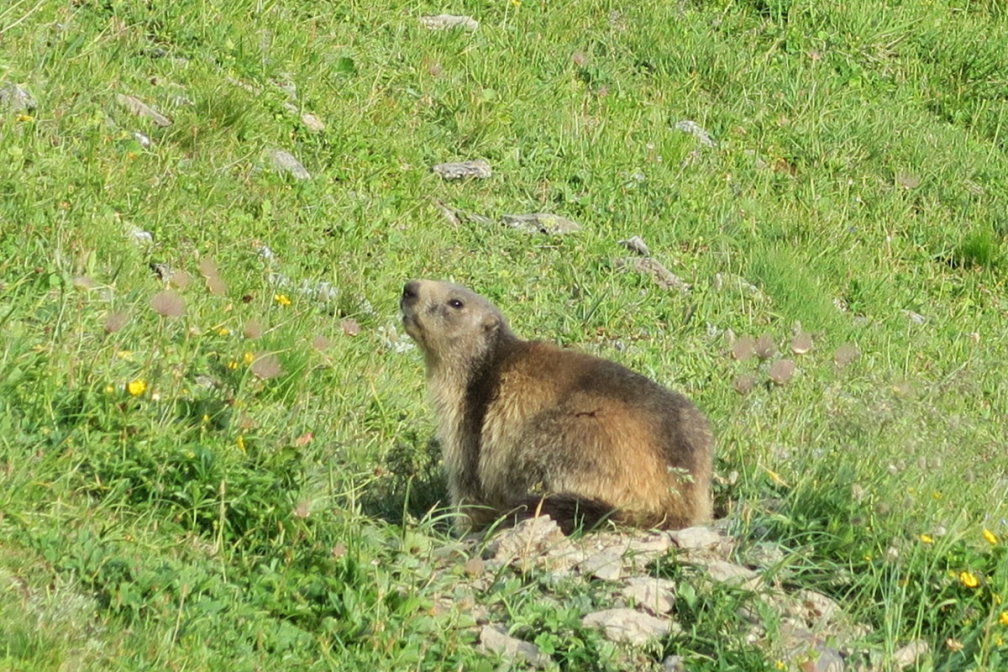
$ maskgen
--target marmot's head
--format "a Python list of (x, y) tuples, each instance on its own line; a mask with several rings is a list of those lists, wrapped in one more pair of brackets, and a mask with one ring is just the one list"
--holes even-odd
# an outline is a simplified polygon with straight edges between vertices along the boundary
[(400, 302), (405, 330), (417, 343), (424, 352), (429, 368), (442, 367), (469, 369), (490, 351), (502, 335), (511, 335), (507, 323), (500, 311), (484, 298), (467, 288), (450, 283), (431, 280), (412, 280), (405, 285)]

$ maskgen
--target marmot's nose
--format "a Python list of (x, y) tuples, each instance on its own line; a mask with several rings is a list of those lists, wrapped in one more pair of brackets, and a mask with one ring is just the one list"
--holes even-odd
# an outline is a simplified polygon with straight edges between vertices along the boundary
[(405, 284), (402, 294), (402, 302), (410, 302), (416, 300), (419, 294), (420, 282), (416, 280), (414, 280)]

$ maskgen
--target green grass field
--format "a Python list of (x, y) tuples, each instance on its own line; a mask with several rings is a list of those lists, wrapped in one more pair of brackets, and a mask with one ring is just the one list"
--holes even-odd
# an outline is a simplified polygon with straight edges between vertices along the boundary
[[(0, 7), (0, 289), (0, 670), (494, 670), (500, 662), (479, 652), (465, 610), (433, 610), (435, 597), (452, 591), (451, 575), (432, 571), (439, 548), (452, 543), (439, 502), (444, 498), (419, 354), (398, 327), (398, 294), (409, 277), (453, 278), (497, 301), (521, 336), (546, 338), (615, 359), (691, 396), (710, 416), (718, 437), (718, 507), (743, 547), (766, 543), (783, 550), (782, 581), (828, 593), (871, 630), (864, 643), (879, 670), (894, 669), (892, 651), (917, 638), (931, 646), (908, 670), (1002, 670), (1008, 660), (1008, 14), (999, 0), (618, 2), (612, 0), (411, 2), (13, 0)], [(565, 670), (623, 670), (613, 646), (579, 624), (588, 596), (571, 592), (543, 601), (534, 578), (503, 580), (486, 596)], [(684, 628), (646, 656), (684, 655), (689, 670), (780, 670), (773, 656), (743, 641), (734, 592), (705, 594), (676, 613)], [(495, 220), (505, 213), (554, 212), (584, 225), (567, 236), (530, 235), (500, 225), (445, 218), (439, 203)], [(733, 359), (727, 333), (770, 337), (797, 370), (783, 386), (769, 382), (769, 361)], [(619, 264), (629, 254), (618, 241), (642, 235), (655, 259), (692, 286), (688, 293), (667, 290)], [(495, 171), (487, 180), (447, 182), (430, 171), (433, 163), (485, 158)], [(479, 29), (427, 30), (418, 17), (447, 11), (472, 15)], [(301, 181), (272, 165), (277, 148), (297, 156), (311, 176)], [(139, 99), (168, 117), (166, 126), (133, 111), (123, 95)], [(809, 354), (790, 354), (798, 325), (814, 337)], [(709, 132), (713, 147), (675, 126), (686, 119)], [(835, 361), (851, 344), (860, 355), (842, 366)], [(35, 100), (17, 102), (16, 84)]]

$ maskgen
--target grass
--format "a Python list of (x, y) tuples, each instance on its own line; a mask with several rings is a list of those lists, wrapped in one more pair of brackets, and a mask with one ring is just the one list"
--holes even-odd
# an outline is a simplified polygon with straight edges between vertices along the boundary
[[(520, 334), (541, 336), (617, 359), (691, 395), (710, 415), (718, 435), (718, 504), (745, 549), (770, 544), (785, 551), (782, 581), (828, 593), (871, 630), (863, 644), (887, 670), (898, 647), (921, 638), (931, 647), (911, 670), (997, 670), (1008, 659), (1005, 448), (1007, 343), (1006, 244), (1008, 193), (1008, 22), (1000, 2), (937, 1), (816, 3), (792, 1), (625, 3), (461, 2), (452, 8), (480, 20), (477, 32), (424, 30), (416, 17), (446, 9), (429, 3), (200, 3), (41, 2), (0, 9), (0, 81), (24, 85), (37, 100), (34, 109), (0, 109), (0, 661), (2, 669), (496, 669), (497, 662), (477, 651), (467, 609), (436, 609), (444, 596), (463, 602), (458, 572), (434, 572), (451, 541), (436, 503), (444, 499), (419, 359), (397, 328), (396, 297), (405, 278), (456, 278), (499, 302)], [(477, 599), (506, 614), (515, 631), (552, 653), (560, 669), (621, 669), (627, 659), (578, 618), (602, 596), (532, 577), (503, 577)], [(771, 669), (774, 656), (743, 641), (736, 592), (680, 595), (677, 615), (685, 629), (643, 656), (684, 655), (690, 670)], [(785, 353), (797, 321), (815, 340), (788, 385), (766, 384), (766, 362), (732, 360), (724, 333), (770, 335)], [(437, 201), (492, 218), (507, 213), (553, 211), (581, 222), (584, 232), (556, 239), (443, 218)], [(647, 278), (620, 270), (617, 240), (641, 234), (657, 259), (693, 286), (689, 294), (663, 292)], [(434, 162), (488, 159), (495, 176), (482, 182), (444, 183), (429, 171)], [(301, 182), (272, 169), (267, 153), (276, 147), (294, 153), (313, 176)], [(117, 104), (116, 94), (134, 95), (172, 118), (163, 128)], [(695, 120), (718, 144), (707, 148), (674, 124)], [(736, 394), (731, 381), (747, 373), (759, 382), (748, 395)], [(832, 356), (850, 342), (861, 356), (841, 368)], [(305, 111), (325, 122), (321, 132), (305, 126)]]

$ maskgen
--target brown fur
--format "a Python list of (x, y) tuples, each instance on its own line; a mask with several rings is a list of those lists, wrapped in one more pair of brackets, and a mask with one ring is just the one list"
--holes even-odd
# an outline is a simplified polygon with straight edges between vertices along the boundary
[(708, 521), (711, 515), (712, 436), (706, 418), (689, 400), (616, 363), (539, 341), (523, 341), (514, 335), (500, 311), (482, 297), (465, 288), (445, 282), (418, 280), (406, 284), (401, 301), (404, 327), (425, 354), (430, 395), (436, 415), (452, 501), (477, 529), (487, 526), (502, 516), (549, 514), (567, 530), (580, 523), (589, 528), (604, 519), (645, 527), (679, 528)]

